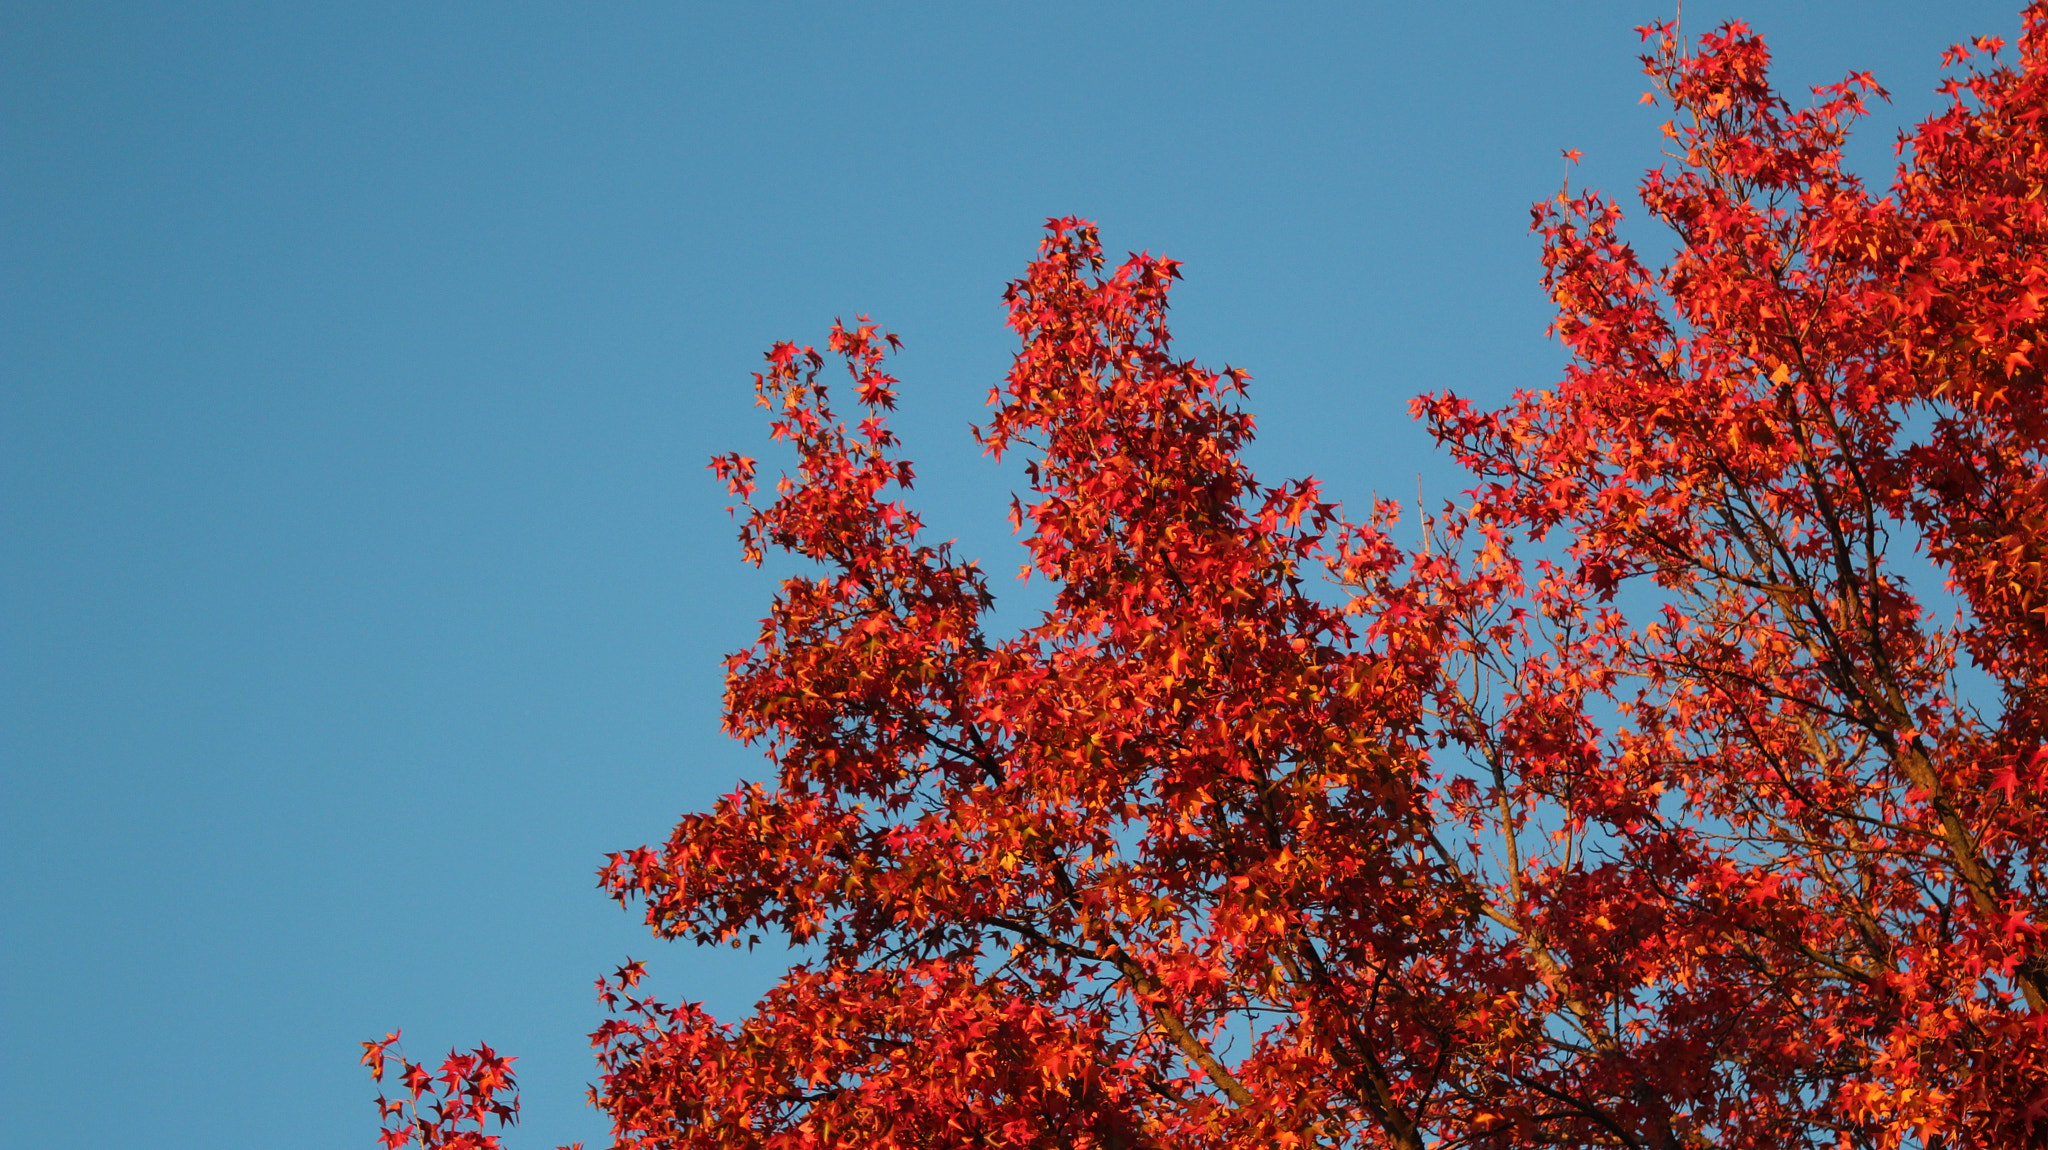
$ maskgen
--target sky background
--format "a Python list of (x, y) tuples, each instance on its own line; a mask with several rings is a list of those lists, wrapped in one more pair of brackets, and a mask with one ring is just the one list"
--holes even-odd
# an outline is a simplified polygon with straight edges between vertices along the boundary
[[(1491, 402), (1556, 375), (1527, 205), (1557, 191), (1564, 147), (1586, 153), (1574, 180), (1626, 194), (1660, 147), (1632, 27), (1670, 14), (1663, 3), (1339, 4), (113, 4), (12, 0), (0, 9), (0, 1048), (0, 1145), (368, 1148), (376, 1125), (356, 1042), (401, 1026), (415, 1058), (486, 1040), (519, 1058), (526, 1119), (512, 1145), (605, 1144), (605, 1123), (585, 1106), (592, 979), (629, 955), (649, 961), (657, 989), (737, 1019), (787, 960), (658, 942), (593, 888), (605, 852), (654, 840), (765, 763), (719, 734), (720, 657), (750, 642), (779, 570), (744, 567), (707, 456), (734, 448), (775, 463), (748, 378), (772, 340), (821, 341), (832, 318), (866, 312), (904, 337), (901, 429), (929, 526), (1006, 579), (1020, 557), (1003, 517), (1018, 474), (982, 460), (966, 433), (1013, 351), (1000, 300), (1051, 214), (1095, 218), (1111, 251), (1146, 249), (1185, 261), (1174, 324), (1183, 352), (1248, 369), (1261, 434), (1251, 460), (1269, 480), (1313, 472), (1337, 499), (1454, 494), (1459, 483), (1405, 413), (1410, 395), (1446, 387)], [(1894, 94), (1851, 149), (1862, 172), (1888, 182), (1896, 129), (1933, 111), (1940, 49), (1973, 33), (2015, 34), (2014, 2), (1694, 2), (1688, 29), (1742, 15), (1767, 35), (1788, 92), (1869, 68)]]

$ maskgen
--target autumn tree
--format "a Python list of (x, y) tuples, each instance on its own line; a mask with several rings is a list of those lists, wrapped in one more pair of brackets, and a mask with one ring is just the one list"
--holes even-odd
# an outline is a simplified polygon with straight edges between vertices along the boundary
[[(1414, 405), (1477, 486), (1426, 520), (1426, 545), (1397, 546), (1390, 504), (1350, 522), (1311, 480), (1262, 485), (1243, 464), (1245, 373), (1175, 358), (1165, 318), (1176, 263), (1142, 254), (1110, 268), (1092, 225), (1063, 218), (1005, 297), (1022, 347), (977, 436), (994, 457), (1021, 456), (1029, 484), (1012, 517), (1053, 604), (1015, 635), (989, 634), (990, 583), (978, 567), (923, 537), (886, 413), (897, 397), (879, 327), (835, 325), (824, 349), (778, 344), (755, 386), (796, 466), (761, 492), (754, 459), (727, 454), (712, 465), (741, 501), (745, 555), (796, 554), (813, 572), (784, 581), (755, 644), (728, 662), (727, 729), (769, 752), (774, 774), (683, 820), (666, 843), (613, 855), (600, 882), (662, 936), (712, 945), (801, 944), (807, 955), (739, 1022), (644, 997), (638, 962), (601, 981), (598, 1103), (622, 1148), (1064, 1147), (2010, 1147), (2048, 1144), (2048, 485), (2042, 301), (2048, 297), (2048, 7), (2032, 7), (2015, 61), (1992, 39), (1951, 50), (1950, 107), (1904, 139), (1897, 182), (1880, 197), (1840, 164), (1846, 133), (1878, 86), (1858, 74), (1795, 108), (1768, 85), (1764, 44), (1736, 23), (1684, 46), (1668, 25), (1644, 30), (1674, 159), (1642, 183), (1641, 202), (1678, 240), (1663, 267), (1641, 262), (1611, 201), (1568, 191), (1534, 209), (1557, 334), (1573, 356), (1561, 380), (1491, 412), (1444, 393)], [(483, 1050), (435, 1078), (406, 1062), (386, 1141), (476, 1146), (509, 1078)]]

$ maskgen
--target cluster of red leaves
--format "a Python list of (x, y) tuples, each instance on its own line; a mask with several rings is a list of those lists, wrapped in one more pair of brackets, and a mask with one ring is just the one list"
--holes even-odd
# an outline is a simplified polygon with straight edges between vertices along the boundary
[[(1005, 299), (1023, 346), (978, 437), (992, 455), (1021, 454), (1031, 490), (1012, 515), (1053, 605), (1010, 638), (984, 632), (991, 596), (979, 568), (922, 539), (890, 430), (892, 335), (835, 325), (825, 351), (778, 344), (755, 384), (797, 466), (757, 503), (754, 460), (729, 454), (712, 465), (742, 504), (746, 555), (800, 555), (815, 573), (785, 580), (755, 645), (728, 663), (727, 729), (768, 749), (775, 774), (682, 821), (666, 843), (613, 855), (600, 882), (663, 937), (739, 946), (776, 938), (809, 950), (743, 1021), (642, 997), (637, 962), (600, 981), (599, 1104), (621, 1150), (1254, 1147), (2016, 1147), (2048, 1144), (2048, 386), (2040, 354), (2048, 286), (2048, 6), (2033, 6), (2013, 64), (1994, 41), (1951, 50), (1953, 106), (1911, 134), (1891, 193), (1876, 197), (1840, 165), (1843, 140), (1876, 84), (1859, 74), (1795, 109), (1770, 88), (1763, 42), (1730, 24), (1683, 51), (1670, 27), (1645, 29), (1675, 165), (1645, 178), (1642, 202), (1680, 241), (1667, 266), (1640, 263), (1612, 203), (1566, 192), (1534, 212), (1569, 366), (1561, 383), (1486, 412), (1450, 394), (1419, 398), (1415, 411), (1479, 480), (1469, 499), (1429, 518), (1419, 550), (1393, 543), (1390, 504), (1353, 524), (1309, 480), (1264, 487), (1243, 465), (1245, 375), (1173, 357), (1165, 316), (1175, 263), (1139, 254), (1110, 270), (1092, 226), (1063, 218)], [(850, 425), (828, 401), (835, 360), (863, 411)], [(450, 1137), (400, 1108), (400, 1140)]]
[[(1532, 536), (1564, 531), (1563, 559), (1534, 585), (1532, 608), (1552, 631), (1550, 665), (1622, 676), (1597, 755), (1560, 771), (1578, 793), (1566, 802), (1567, 825), (1599, 824), (1614, 880), (1654, 907), (1629, 949), (1642, 986), (1625, 1011), (1652, 1043), (1712, 1037), (1712, 1051), (1671, 1052), (1667, 1064), (1713, 1069), (1726, 1115), (1685, 1106), (1688, 1123), (1710, 1122), (1714, 1143), (1833, 1139), (1844, 1145), (2029, 1145), (2048, 1137), (2048, 901), (2041, 705), (2048, 602), (2043, 566), (2048, 398), (2037, 362), (2047, 261), (2042, 114), (2048, 110), (2048, 10), (2034, 6), (2016, 67), (1998, 64), (1998, 41), (1974, 44), (1991, 62), (1946, 85), (1953, 104), (1900, 144), (1909, 154), (1891, 197), (1875, 198), (1839, 164), (1848, 126), (1877, 88), (1866, 74), (1816, 91), (1812, 105), (1794, 110), (1767, 85), (1765, 46), (1740, 25), (1726, 26), (1684, 57), (1665, 28), (1646, 63), (1677, 118), (1666, 126), (1682, 165), (1645, 178), (1642, 202), (1681, 242), (1667, 267), (1646, 269), (1619, 235), (1620, 212), (1597, 196), (1563, 197), (1535, 209), (1561, 336), (1575, 355), (1561, 385), (1487, 414), (1446, 395), (1417, 401), (1438, 436), (1482, 479), (1471, 521)], [(1654, 586), (1655, 619), (1630, 624), (1610, 604), (1629, 578)], [(1962, 601), (1950, 620), (1921, 600), (1936, 580)], [(1916, 542), (1931, 566), (1899, 555)]]
[(393, 1100), (380, 1093), (376, 1101), (383, 1127), (380, 1140), (388, 1150), (416, 1145), (424, 1150), (500, 1150), (501, 1138), (485, 1133), (487, 1123), (494, 1118), (501, 1127), (517, 1122), (517, 1085), (510, 1067), (513, 1057), (498, 1055), (486, 1044), (465, 1055), (452, 1050), (434, 1074), (406, 1059), (398, 1046), (399, 1032), (393, 1031), (380, 1040), (363, 1042), (362, 1063), (369, 1067), (373, 1080), (381, 1084), (394, 1061), (399, 1065), (394, 1076), (405, 1092)]

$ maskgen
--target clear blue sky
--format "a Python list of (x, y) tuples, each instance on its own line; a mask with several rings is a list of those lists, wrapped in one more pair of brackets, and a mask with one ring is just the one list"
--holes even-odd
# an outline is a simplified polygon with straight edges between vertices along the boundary
[[(906, 338), (902, 419), (932, 527), (1006, 572), (1017, 562), (1001, 516), (1015, 477), (980, 461), (965, 433), (1010, 353), (999, 297), (1050, 214), (1093, 216), (1114, 250), (1145, 248), (1186, 261), (1176, 327), (1188, 352), (1250, 370), (1265, 475), (1319, 474), (1340, 499), (1457, 487), (1404, 412), (1410, 394), (1444, 386), (1494, 399), (1555, 372), (1526, 207), (1557, 189), (1565, 146), (1587, 154), (1577, 179), (1624, 193), (1658, 150), (1631, 26), (1669, 13), (1661, 3), (1377, 4), (102, 4), (13, 0), (0, 13), (0, 1075), (0, 1145), (367, 1148), (375, 1124), (355, 1042), (401, 1025), (416, 1056), (483, 1039), (521, 1057), (528, 1148), (604, 1136), (584, 1102), (591, 979), (630, 954), (650, 961), (659, 989), (740, 1015), (782, 960), (655, 943), (592, 888), (604, 852), (654, 839), (762, 763), (718, 734), (719, 657), (750, 640), (774, 576), (742, 566), (706, 457), (734, 447), (768, 458), (747, 375), (772, 339), (819, 340), (832, 317), (867, 311)], [(1856, 145), (1863, 171), (1888, 179), (1892, 133), (1930, 110), (1939, 50), (1974, 32), (2014, 33), (2016, 0), (1693, 3), (1689, 27), (1742, 14), (1768, 35), (1789, 90), (1870, 68), (1896, 95)]]

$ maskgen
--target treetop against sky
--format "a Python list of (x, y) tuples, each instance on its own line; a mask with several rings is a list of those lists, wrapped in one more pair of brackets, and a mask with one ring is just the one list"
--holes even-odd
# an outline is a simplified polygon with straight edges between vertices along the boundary
[[(412, 1054), (490, 1043), (450, 1069), (473, 1104), (520, 1104), (517, 1145), (602, 1144), (611, 1125), (702, 1143), (1205, 1143), (2010, 1144), (2038, 1081), (2035, 670), (2034, 87), (2010, 6), (1814, 3), (1768, 10), (1692, 6), (1652, 107), (1635, 28), (1672, 14), (1623, 4), (764, 8), (10, 5), (5, 21), (0, 467), (6, 1000), (4, 1143), (367, 1144), (360, 1040), (403, 1023)], [(2007, 65), (1955, 118), (1940, 84)], [(1892, 143), (1932, 115), (1897, 191)]]
[[(740, 1018), (653, 996), (638, 960), (599, 980), (597, 1104), (618, 1147), (1704, 1146), (2016, 1146), (2048, 1143), (2048, 384), (2038, 364), (2047, 293), (2048, 6), (2034, 7), (2016, 48), (1986, 36), (1948, 50), (1950, 106), (1913, 130), (1895, 186), (1873, 192), (1842, 163), (1847, 134), (1884, 90), (1864, 71), (1790, 103), (1771, 86), (1764, 40), (1736, 21), (1686, 42), (1669, 23), (1641, 30), (1671, 161), (1642, 178), (1638, 199), (1679, 245), (1661, 266), (1640, 260), (1613, 200), (1567, 186), (1533, 211), (1564, 376), (1493, 407), (1437, 390), (1412, 407), (1475, 485), (1422, 515), (1423, 544), (1404, 548), (1393, 500), (1351, 517), (1313, 479), (1262, 481), (1248, 465), (1247, 373), (1179, 355), (1167, 323), (1180, 263), (1144, 253), (1112, 262), (1089, 220), (1049, 219), (1038, 256), (1002, 295), (1021, 346), (972, 438), (1024, 476), (1009, 519), (1050, 602), (1015, 631), (990, 625), (996, 596), (981, 566), (928, 539), (896, 432), (898, 337), (862, 316), (815, 346), (776, 342), (753, 386), (790, 465), (773, 480), (745, 453), (715, 455), (750, 563), (794, 556), (755, 642), (726, 661), (725, 730), (773, 763), (651, 846), (612, 852), (598, 881), (660, 938), (742, 949), (782, 942), (799, 960)], [(492, 1147), (517, 1113), (508, 1063), (485, 1046), (430, 1071), (397, 1051), (397, 1033), (364, 1044), (389, 1147)]]

